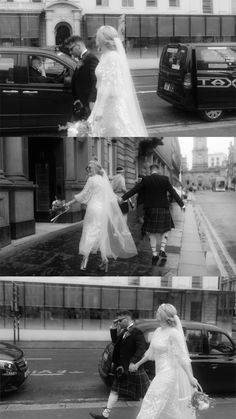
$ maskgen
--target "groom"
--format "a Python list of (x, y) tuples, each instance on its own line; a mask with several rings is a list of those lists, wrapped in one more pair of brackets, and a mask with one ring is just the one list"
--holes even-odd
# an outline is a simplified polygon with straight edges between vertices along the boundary
[(119, 396), (125, 396), (135, 400), (143, 398), (149, 386), (149, 379), (143, 367), (139, 368), (136, 372), (135, 369), (134, 364), (143, 357), (146, 348), (146, 344), (143, 333), (139, 329), (135, 327), (131, 312), (125, 310), (118, 313), (118, 318), (112, 322), (113, 324), (110, 330), (112, 342), (114, 343), (114, 348), (112, 360), (114, 369), (115, 376), (107, 403), (106, 407), (101, 414), (90, 412), (90, 415), (95, 419), (101, 419), (108, 418), (113, 408), (118, 400)]
[(93, 108), (96, 98), (97, 91), (96, 88), (96, 81), (97, 83), (95, 72), (96, 67), (98, 64), (98, 60), (96, 56), (87, 50), (85, 43), (80, 36), (71, 36), (65, 40), (65, 45), (71, 55), (79, 60), (75, 71), (72, 78), (72, 93), (74, 101), (73, 106), (74, 111), (74, 115), (76, 119), (87, 119), (89, 115)]

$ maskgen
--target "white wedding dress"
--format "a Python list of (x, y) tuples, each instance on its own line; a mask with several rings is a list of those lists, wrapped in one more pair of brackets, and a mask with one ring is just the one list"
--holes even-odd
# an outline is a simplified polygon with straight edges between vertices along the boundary
[(136, 419), (194, 419), (196, 416), (189, 404), (193, 390), (189, 382), (187, 375), (182, 367), (183, 363), (190, 364), (190, 360), (183, 345), (183, 339), (179, 331), (174, 327), (168, 327), (164, 329), (159, 328), (155, 331), (151, 341), (150, 346), (146, 354), (150, 360), (155, 360), (155, 366), (156, 374), (143, 400), (140, 412)]
[[(117, 50), (108, 51), (102, 55), (99, 63), (96, 68), (97, 86), (97, 98), (90, 116), (88, 120), (92, 137), (147, 137), (148, 135), (138, 101), (129, 70), (127, 60), (122, 43), (118, 38), (116, 38)], [(100, 119), (96, 120), (99, 115)]]
[(75, 199), (80, 203), (87, 204), (86, 212), (83, 223), (83, 229), (78, 252), (86, 257), (91, 253), (95, 253), (99, 250), (103, 259), (111, 257), (115, 259), (118, 257), (127, 258), (137, 255), (137, 250), (134, 241), (118, 205), (117, 198), (113, 192), (105, 172), (104, 176), (96, 175), (89, 177), (84, 188), (79, 194), (75, 195)]

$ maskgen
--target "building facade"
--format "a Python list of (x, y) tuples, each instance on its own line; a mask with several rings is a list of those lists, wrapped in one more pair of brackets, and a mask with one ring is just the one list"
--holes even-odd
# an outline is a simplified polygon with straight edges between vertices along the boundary
[[(34, 234), (35, 230), (35, 222), (45, 221), (49, 223), (51, 203), (56, 196), (68, 201), (83, 188), (86, 178), (86, 167), (89, 160), (96, 156), (110, 178), (115, 174), (117, 165), (125, 168), (125, 175), (127, 190), (133, 187), (140, 173), (145, 175), (149, 174), (149, 166), (154, 162), (160, 163), (161, 173), (168, 175), (174, 186), (178, 184), (179, 180), (181, 158), (178, 140), (169, 138), (165, 139), (115, 138), (111, 139), (107, 138), (100, 139), (96, 138), (56, 138), (6, 137), (0, 139), (0, 246), (10, 245), (11, 240)], [(82, 214), (80, 204), (73, 206), (70, 212), (61, 217), (61, 222), (74, 222), (80, 220)]]
[(98, 287), (97, 278), (89, 278), (89, 282), (68, 277), (55, 279), (34, 277), (34, 282), (30, 279), (17, 278), (13, 281), (3, 280), (0, 284), (0, 327), (2, 339), (12, 340), (14, 319), (17, 318), (19, 329), (19, 336), (21, 340), (67, 340), (109, 340), (109, 328), (118, 310), (125, 309), (132, 311), (136, 319), (142, 319), (155, 318), (156, 309), (160, 304), (168, 302), (176, 307), (181, 319), (206, 322), (218, 325), (231, 332), (235, 293), (230, 291), (221, 292), (218, 278), (180, 277), (172, 278), (167, 284), (165, 278), (154, 277), (150, 278), (135, 277), (127, 278), (111, 278), (101, 279)]
[(228, 164), (227, 169), (228, 167), (227, 174), (227, 179), (228, 187), (235, 190), (236, 186), (236, 139), (235, 137), (233, 141), (230, 145), (229, 150)]
[(124, 40), (129, 60), (145, 60), (152, 66), (156, 67), (163, 47), (167, 42), (236, 41), (236, 0), (230, 0), (179, 0), (62, 0), (58, 1), (40, 0), (0, 0), (0, 45), (21, 45), (48, 46), (63, 45), (64, 39), (73, 34), (82, 35), (91, 49), (95, 49), (95, 35), (98, 28), (103, 25), (112, 25), (118, 29)]

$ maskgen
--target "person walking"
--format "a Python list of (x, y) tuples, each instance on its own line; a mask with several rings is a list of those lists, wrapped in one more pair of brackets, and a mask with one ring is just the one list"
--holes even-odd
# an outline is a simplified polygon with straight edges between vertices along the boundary
[(95, 419), (103, 419), (109, 417), (120, 396), (124, 396), (137, 401), (145, 395), (150, 383), (149, 379), (143, 367), (140, 368), (136, 371), (134, 371), (134, 366), (144, 355), (146, 348), (146, 343), (143, 333), (137, 327), (136, 329), (131, 311), (125, 310), (118, 313), (118, 318), (114, 321), (110, 330), (112, 342), (114, 343), (114, 348), (112, 360), (115, 376), (107, 403), (106, 407), (100, 415), (90, 411), (90, 416)]
[[(167, 176), (161, 175), (159, 173), (159, 166), (153, 163), (150, 167), (151, 174), (149, 176), (145, 176), (141, 182), (137, 184), (129, 191), (122, 196), (122, 200), (125, 201), (134, 195), (141, 192), (143, 193), (144, 221), (142, 228), (142, 234), (148, 233), (152, 252), (152, 265), (155, 266), (160, 258), (166, 261), (167, 257), (165, 250), (168, 240), (168, 233), (174, 226), (169, 207), (168, 192), (183, 210), (185, 207), (184, 203), (172, 186)], [(159, 255), (157, 248), (159, 241), (160, 238), (160, 246)]]
[(96, 80), (95, 70), (99, 62), (96, 56), (90, 52), (88, 50), (83, 39), (79, 36), (71, 36), (65, 40), (65, 46), (68, 50), (70, 54), (78, 60), (77, 66), (72, 78), (72, 93), (74, 101), (73, 106), (75, 116), (78, 112), (79, 119), (87, 119), (91, 112), (93, 108), (96, 98), (97, 93), (96, 86), (97, 78)]
[[(125, 175), (124, 177), (125, 172), (123, 167), (120, 166), (116, 168), (116, 174), (113, 178), (111, 182), (112, 189), (119, 199), (118, 198), (118, 202), (122, 195), (127, 192), (127, 190), (125, 180)], [(126, 223), (127, 219), (129, 210), (129, 203), (127, 202), (123, 202), (119, 204), (121, 210), (124, 216)]]
[(197, 388), (199, 384), (197, 380), (193, 375), (189, 354), (182, 326), (175, 307), (167, 303), (159, 306), (156, 317), (160, 325), (153, 334), (149, 348), (141, 360), (131, 367), (135, 372), (146, 362), (151, 360), (155, 361), (155, 376), (143, 400), (140, 411), (136, 419), (196, 419), (195, 411), (192, 408), (190, 403), (194, 388)]

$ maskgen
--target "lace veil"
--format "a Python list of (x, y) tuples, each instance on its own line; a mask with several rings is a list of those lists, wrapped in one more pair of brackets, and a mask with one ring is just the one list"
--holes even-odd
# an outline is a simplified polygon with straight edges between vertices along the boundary
[(116, 48), (116, 50), (119, 56), (119, 60), (123, 77), (125, 90), (127, 94), (129, 109), (134, 125), (139, 133), (139, 136), (147, 137), (148, 135), (140, 108), (136, 93), (129, 69), (127, 57), (121, 39), (115, 36), (114, 41)]

